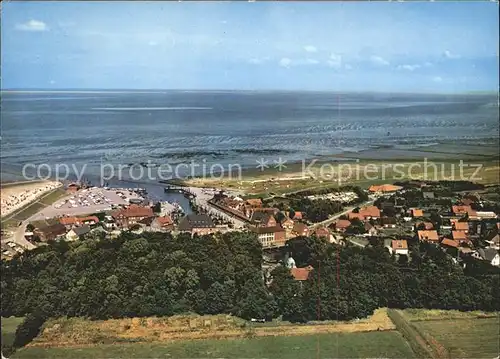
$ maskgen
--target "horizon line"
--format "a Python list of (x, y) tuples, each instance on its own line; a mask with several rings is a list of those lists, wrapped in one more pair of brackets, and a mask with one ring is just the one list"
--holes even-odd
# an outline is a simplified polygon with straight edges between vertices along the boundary
[(473, 90), (462, 92), (449, 92), (417, 91), (392, 91), (348, 90), (344, 91), (334, 90), (310, 90), (288, 89), (199, 89), (178, 89), (174, 88), (156, 89), (111, 88), (68, 88), (60, 89), (38, 88), (8, 88), (6, 89), (0, 88), (0, 93), (148, 93), (171, 92), (267, 92), (312, 93), (330, 93), (353, 94), (404, 94), (427, 95), (500, 95), (498, 90)]

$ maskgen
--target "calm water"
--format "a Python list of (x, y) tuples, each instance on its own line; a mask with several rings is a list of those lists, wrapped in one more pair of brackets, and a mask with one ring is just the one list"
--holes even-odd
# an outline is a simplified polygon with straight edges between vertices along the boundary
[(220, 92), (169, 91), (152, 93), (3, 93), (2, 98), (2, 110), (1, 159), (4, 169), (15, 168), (25, 163), (66, 163), (79, 165), (88, 164), (88, 171), (96, 171), (103, 157), (106, 163), (124, 164), (149, 161), (174, 164), (191, 160), (223, 163), (239, 163), (246, 167), (254, 166), (256, 159), (263, 157), (293, 160), (328, 154), (365, 150), (373, 146), (382, 145), (419, 147), (445, 140), (495, 138), (498, 133), (498, 108), (495, 96), (470, 96), (362, 94), (251, 92)]

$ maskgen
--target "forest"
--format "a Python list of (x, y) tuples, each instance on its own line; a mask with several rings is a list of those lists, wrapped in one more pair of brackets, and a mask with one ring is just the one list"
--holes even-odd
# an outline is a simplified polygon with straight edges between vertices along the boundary
[(286, 267), (278, 265), (272, 272), (272, 283), (266, 287), (262, 273), (262, 248), (254, 234), (243, 232), (231, 232), (223, 235), (193, 237), (184, 234), (174, 237), (165, 233), (148, 233), (141, 236), (125, 233), (117, 239), (94, 239), (72, 242), (55, 242), (20, 255), (9, 261), (2, 260), (1, 296), (2, 316), (24, 316), (30, 313), (42, 313), (43, 317), (80, 316), (95, 319), (146, 316), (165, 316), (188, 312), (203, 314), (229, 313), (246, 319), (257, 318), (271, 319), (281, 316), (285, 320), (300, 322), (315, 320), (346, 320), (365, 317), (380, 307), (405, 308), (426, 308), (498, 311), (500, 302), (497, 267), (484, 268), (472, 261), (465, 269), (453, 262), (450, 256), (437, 247), (424, 243), (410, 243), (410, 261), (407, 256), (393, 257), (382, 244), (376, 242), (365, 248), (350, 245), (339, 246), (314, 237), (301, 237), (288, 241), (284, 251), (291, 253), (299, 268), (311, 265), (313, 269), (307, 281), (295, 281)]

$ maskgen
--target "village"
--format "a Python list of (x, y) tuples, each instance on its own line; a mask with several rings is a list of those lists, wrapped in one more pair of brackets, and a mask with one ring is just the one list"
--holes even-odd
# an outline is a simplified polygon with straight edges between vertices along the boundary
[[(167, 202), (153, 203), (132, 190), (122, 189), (85, 188), (73, 183), (65, 187), (70, 197), (47, 208), (26, 225), (24, 239), (34, 246), (44, 245), (53, 240), (72, 241), (106, 237), (115, 238), (125, 231), (139, 234), (146, 232), (188, 233), (199, 236), (234, 231), (245, 231), (254, 233), (262, 245), (269, 269), (283, 261), (297, 280), (307, 280), (307, 274), (313, 268), (296, 268), (293, 259), (286, 250), (288, 241), (308, 237), (323, 239), (335, 244), (365, 247), (378, 243), (384, 245), (389, 253), (396, 256), (411, 256), (411, 250), (423, 242), (430, 243), (444, 250), (458, 266), (469, 257), (496, 267), (500, 266), (499, 245), (500, 232), (498, 192), (473, 183), (409, 181), (395, 184), (372, 185), (366, 190), (355, 187), (327, 189), (317, 193), (307, 191), (270, 198), (248, 198), (218, 189), (187, 188), (183, 190), (192, 202), (193, 213), (185, 215), (180, 208)], [(17, 241), (2, 241), (2, 258), (9, 259), (26, 249)]]

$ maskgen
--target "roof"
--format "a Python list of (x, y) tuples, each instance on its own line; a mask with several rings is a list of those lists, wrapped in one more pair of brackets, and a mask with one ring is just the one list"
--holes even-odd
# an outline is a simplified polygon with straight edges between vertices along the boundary
[(435, 198), (435, 196), (434, 192), (423, 192), (423, 198), (431, 199)]
[(168, 226), (173, 224), (173, 223), (172, 219), (168, 216), (161, 216), (156, 218), (157, 223), (161, 226)]
[(87, 222), (91, 222), (98, 223), (99, 221), (98, 217), (96, 216), (88, 216), (86, 217), (63, 217), (59, 218), (59, 222), (64, 225), (72, 225), (81, 224)]
[(249, 199), (245, 202), (251, 206), (256, 207), (261, 207), (262, 205), (262, 200), (260, 198), (256, 198), (254, 199)]
[(250, 232), (251, 231), (258, 234), (272, 233), (276, 233), (283, 232), (286, 230), (280, 226), (266, 227), (261, 227), (251, 226), (250, 228)]
[(114, 217), (123, 216), (127, 218), (134, 217), (150, 217), (154, 216), (153, 211), (151, 207), (147, 207), (136, 205), (131, 205), (127, 207), (127, 208), (116, 211), (112, 213), (113, 218)]
[(419, 209), (412, 209), (412, 216), (415, 217), (423, 217), (423, 210)]
[(453, 205), (452, 208), (452, 212), (455, 214), (464, 214), (472, 212), (472, 208), (470, 206), (466, 205)]
[(465, 231), (469, 230), (469, 223), (467, 222), (458, 222), (458, 221), (454, 223), (454, 229), (457, 231)]
[(417, 228), (420, 224), (424, 224), (425, 228), (425, 230), (430, 230), (434, 229), (434, 226), (432, 222), (417, 222), (416, 225)]
[(417, 233), (419, 240), (425, 240), (434, 241), (438, 241), (439, 239), (438, 234), (436, 230), (418, 230)]
[(348, 228), (351, 224), (351, 222), (349, 220), (339, 219), (335, 222), (335, 225), (336, 229), (344, 229)]
[(458, 240), (467, 240), (467, 234), (463, 231), (452, 231), (452, 235), (453, 239)]
[(457, 248), (459, 247), (459, 242), (455, 240), (446, 238), (442, 240), (441, 244), (444, 245)]
[(477, 250), (477, 251), (481, 258), (485, 260), (492, 261), (499, 252), (499, 251), (493, 248), (481, 248)]
[(215, 228), (215, 225), (212, 220), (208, 215), (204, 214), (199, 215), (197, 214), (190, 214), (182, 218), (178, 225), (178, 229), (182, 231), (189, 231), (195, 228)]
[(394, 192), (399, 190), (403, 188), (402, 187), (393, 185), (391, 184), (383, 184), (381, 185), (374, 185), (370, 186), (368, 190), (371, 192)]
[(463, 205), (469, 206), (473, 203), (476, 202), (472, 199), (468, 198), (464, 198), (460, 200)]
[(361, 208), (359, 211), (360, 214), (366, 217), (380, 217), (380, 210), (377, 206), (371, 205), (373, 206), (369, 206)]
[(60, 223), (55, 223), (55, 224), (40, 228), (37, 230), (46, 236), (56, 236), (61, 235), (66, 233), (66, 227)]
[(388, 224), (396, 224), (397, 222), (395, 217), (383, 217), (382, 219), (381, 217), (381, 222), (383, 225)]
[(320, 227), (316, 229), (314, 233), (315, 233), (316, 237), (327, 237), (327, 239), (330, 235), (330, 233), (328, 229), (324, 227)]
[(293, 220), (294, 219), (302, 219), (303, 217), (303, 216), (302, 212), (298, 211), (296, 212), (294, 212)]
[(250, 217), (251, 222), (260, 223), (264, 223), (268, 222), (271, 216), (271, 215), (264, 211), (255, 211), (254, 213), (253, 211), (251, 218)]
[(308, 229), (308, 227), (303, 223), (299, 222), (295, 222), (293, 228), (293, 232), (300, 234), (307, 233)]
[(72, 230), (75, 234), (79, 236), (82, 235), (86, 234), (86, 233), (90, 232), (91, 229), (90, 228), (88, 225), (83, 225), (85, 226), (77, 227), (73, 228)]
[(405, 240), (392, 240), (392, 248), (393, 250), (400, 249), (408, 249), (407, 241)]
[(348, 214), (348, 218), (350, 219), (354, 219), (356, 218), (362, 220), (366, 219), (365, 218), (364, 215), (363, 215), (360, 213), (349, 212)]
[(292, 268), (290, 269), (291, 273), (295, 280), (302, 281), (304, 281), (308, 279), (309, 275), (309, 273), (314, 269), (310, 266), (303, 268)]

